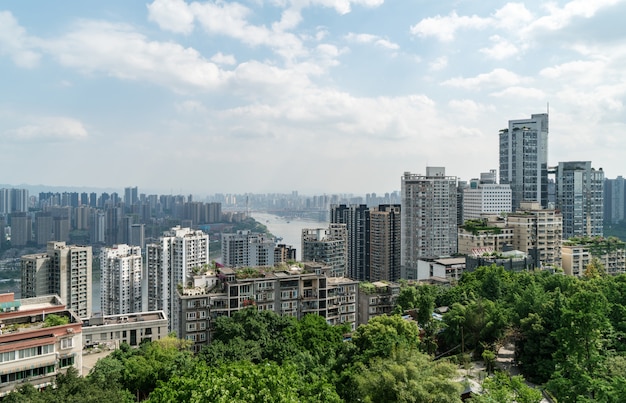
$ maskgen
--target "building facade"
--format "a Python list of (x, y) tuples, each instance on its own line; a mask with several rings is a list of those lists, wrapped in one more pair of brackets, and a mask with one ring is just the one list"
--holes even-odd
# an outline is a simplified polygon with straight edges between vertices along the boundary
[(509, 120), (508, 128), (500, 130), (499, 139), (500, 184), (510, 185), (512, 193), (512, 210), (516, 211), (523, 201), (536, 201), (544, 208), (548, 208), (548, 167), (547, 163), (548, 149), (548, 113), (544, 114), (533, 114), (530, 119)]
[(556, 168), (556, 206), (561, 212), (563, 219), (563, 240), (575, 236), (603, 236), (604, 210), (604, 173), (602, 169), (596, 170), (592, 168), (590, 161), (571, 161), (569, 162), (560, 162)]
[(264, 266), (273, 266), (275, 262), (274, 257), (274, 252), (276, 244), (273, 238), (269, 237), (265, 234), (253, 233), (247, 230), (240, 230), (235, 233), (222, 233), (222, 264), (229, 267)]
[(445, 176), (445, 167), (426, 167), (426, 175), (413, 174), (405, 171), (401, 185), (402, 198), (401, 217), (402, 238), (401, 249), (401, 264), (404, 278), (411, 279), (417, 279), (417, 263), (421, 257), (432, 257), (449, 256), (457, 252), (457, 177)]
[(81, 318), (89, 318), (92, 313), (92, 246), (86, 246), (68, 245), (64, 242), (48, 242), (47, 247), (47, 252), (43, 254), (25, 255), (21, 257), (22, 282), (21, 287), (21, 295), (25, 298), (56, 294), (64, 301), (68, 309), (72, 310)]
[(330, 275), (336, 277), (345, 277), (347, 270), (347, 261), (348, 257), (347, 248), (347, 228), (345, 224), (334, 224), (330, 223), (329, 228), (302, 229), (302, 261), (319, 262), (331, 267)]
[(481, 179), (472, 179), (467, 187), (463, 188), (463, 222), (472, 219), (479, 219), (486, 214), (498, 214), (512, 212), (511, 191), (510, 185), (506, 184), (497, 184), (495, 180), (496, 173), (494, 169), (487, 173), (481, 173)]
[(122, 244), (107, 248), (102, 248), (100, 252), (101, 286), (101, 308), (103, 315), (127, 314), (144, 310), (144, 302), (147, 302), (147, 292), (144, 299), (144, 288), (142, 284), (144, 280), (141, 250), (140, 246), (130, 246)]
[(168, 318), (170, 331), (178, 328), (178, 316), (174, 309), (177, 288), (184, 285), (188, 275), (198, 268), (208, 265), (209, 261), (209, 236), (202, 231), (176, 226), (162, 235), (157, 243), (153, 243), (146, 246), (147, 302), (147, 310), (152, 311), (163, 310)]
[(400, 279), (401, 273), (401, 205), (396, 204), (392, 205), (380, 205), (376, 208), (370, 210), (369, 274), (368, 279), (373, 282), (382, 281), (396, 281)]
[(330, 208), (330, 223), (335, 224), (345, 224), (347, 229), (347, 277), (361, 281), (369, 280), (370, 238), (370, 210), (366, 204), (332, 204)]
[(626, 185), (623, 176), (619, 176), (615, 179), (605, 179), (604, 188), (604, 220), (606, 225), (616, 224), (624, 220), (626, 216)]

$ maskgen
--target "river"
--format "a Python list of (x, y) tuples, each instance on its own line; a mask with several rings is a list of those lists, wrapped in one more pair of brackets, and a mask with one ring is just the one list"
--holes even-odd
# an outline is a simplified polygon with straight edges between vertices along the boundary
[(251, 212), (250, 215), (258, 222), (266, 226), (273, 235), (282, 239), (277, 243), (285, 244), (296, 248), (296, 259), (301, 261), (301, 239), (302, 229), (307, 228), (328, 228), (328, 222), (324, 222), (316, 220), (293, 217), (286, 218), (272, 214), (257, 212)]

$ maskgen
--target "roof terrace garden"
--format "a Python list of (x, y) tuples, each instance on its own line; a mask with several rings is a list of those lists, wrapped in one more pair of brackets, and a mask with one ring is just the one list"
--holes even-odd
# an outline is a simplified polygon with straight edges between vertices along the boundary
[(466, 220), (464, 225), (460, 227), (466, 231), (470, 232), (474, 235), (479, 235), (479, 233), (496, 234), (501, 234), (501, 228), (494, 226), (489, 226), (486, 219), (474, 219), (472, 220)]
[(605, 255), (621, 249), (626, 249), (626, 243), (618, 238), (612, 236), (608, 237), (594, 236), (596, 237), (580, 236), (575, 236), (568, 239), (563, 242), (563, 246), (583, 246), (589, 249), (589, 251), (592, 255), (599, 256)]
[(53, 313), (47, 314), (43, 314), (31, 315), (27, 315), (15, 318), (5, 319), (0, 319), (0, 323), (2, 323), (2, 333), (3, 335), (39, 329), (66, 325), (71, 323), (71, 318), (68, 314), (62, 313)]

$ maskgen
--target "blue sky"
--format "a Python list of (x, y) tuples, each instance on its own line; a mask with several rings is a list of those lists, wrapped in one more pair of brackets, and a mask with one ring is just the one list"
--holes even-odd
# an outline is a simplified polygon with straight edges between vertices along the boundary
[(550, 109), (549, 162), (589, 160), (610, 178), (626, 174), (622, 161), (626, 146), (626, 29), (626, 0), (596, 0), (503, 2), (499, 1), (349, 0), (202, 1), (158, 0), (151, 2), (120, 0), (47, 2), (24, 0), (0, 4), (0, 183), (120, 188), (138, 185), (141, 191), (203, 194), (241, 192), (378, 193), (399, 189), (402, 172), (424, 173), (426, 166), (446, 166), (446, 173), (467, 180), (498, 166), (498, 130), (507, 126), (509, 119), (521, 119)]

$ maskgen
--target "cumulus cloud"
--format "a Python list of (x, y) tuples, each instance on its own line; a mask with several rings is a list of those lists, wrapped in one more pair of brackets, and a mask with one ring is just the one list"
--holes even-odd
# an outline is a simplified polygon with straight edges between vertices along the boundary
[(24, 141), (28, 142), (35, 141), (64, 141), (81, 140), (87, 138), (88, 132), (80, 121), (71, 118), (63, 117), (34, 118), (34, 123), (29, 124), (5, 131), (3, 137), (5, 141)]
[(542, 30), (558, 30), (570, 24), (575, 17), (589, 18), (592, 17), (600, 10), (618, 3), (622, 0), (597, 0), (593, 1), (583, 0), (574, 0), (569, 2), (562, 7), (558, 7), (553, 3), (546, 3), (545, 8), (549, 14), (539, 18), (528, 27), (527, 31)]
[(32, 68), (38, 64), (41, 55), (34, 49), (34, 39), (27, 35), (25, 29), (21, 27), (11, 12), (7, 11), (0, 11), (0, 54), (4, 54), (10, 56), (15, 64), (21, 67)]
[(143, 35), (136, 32), (129, 25), (92, 21), (82, 21), (71, 31), (62, 37), (46, 42), (43, 46), (63, 65), (77, 69), (85, 73), (102, 73), (122, 79), (149, 81), (178, 90), (185, 88), (194, 88), (207, 89), (222, 86), (231, 73), (219, 69), (215, 64), (205, 59), (194, 48), (185, 48), (177, 43), (150, 41)]
[(345, 36), (346, 40), (350, 42), (362, 44), (373, 44), (377, 46), (393, 50), (399, 49), (399, 45), (388, 40), (380, 37), (376, 35), (368, 34), (363, 34), (350, 33)]
[(438, 16), (423, 19), (418, 23), (410, 27), (410, 32), (421, 37), (433, 36), (444, 42), (449, 42), (454, 39), (456, 31), (460, 29), (483, 29), (489, 25), (491, 21), (489, 18), (483, 18), (475, 15), (469, 16), (459, 16), (454, 10), (447, 16), (436, 15)]
[(446, 68), (448, 64), (448, 60), (446, 56), (441, 56), (432, 61), (429, 65), (430, 70), (433, 71), (437, 71), (442, 70)]
[(224, 65), (234, 65), (236, 64), (236, 60), (234, 56), (229, 54), (230, 55), (225, 55), (220, 52), (219, 52), (212, 56), (210, 60), (215, 63), (217, 64)]
[(511, 86), (501, 91), (492, 92), (490, 95), (494, 97), (509, 98), (525, 98), (543, 100), (547, 100), (547, 94), (542, 90), (536, 88), (528, 87), (515, 86)]
[(193, 31), (194, 25), (194, 15), (184, 0), (156, 0), (152, 3), (147, 5), (148, 11), (148, 19), (158, 24), (161, 29), (177, 33), (189, 34)]
[(494, 35), (489, 38), (493, 45), (488, 48), (481, 48), (480, 51), (482, 53), (493, 59), (500, 60), (507, 58), (514, 55), (518, 54), (519, 50), (516, 46), (507, 40), (497, 35)]
[(467, 78), (459, 77), (449, 79), (443, 82), (442, 85), (446, 86), (463, 88), (468, 89), (486, 87), (504, 87), (516, 85), (529, 81), (529, 79), (523, 77), (511, 71), (505, 69), (497, 68), (490, 72)]

